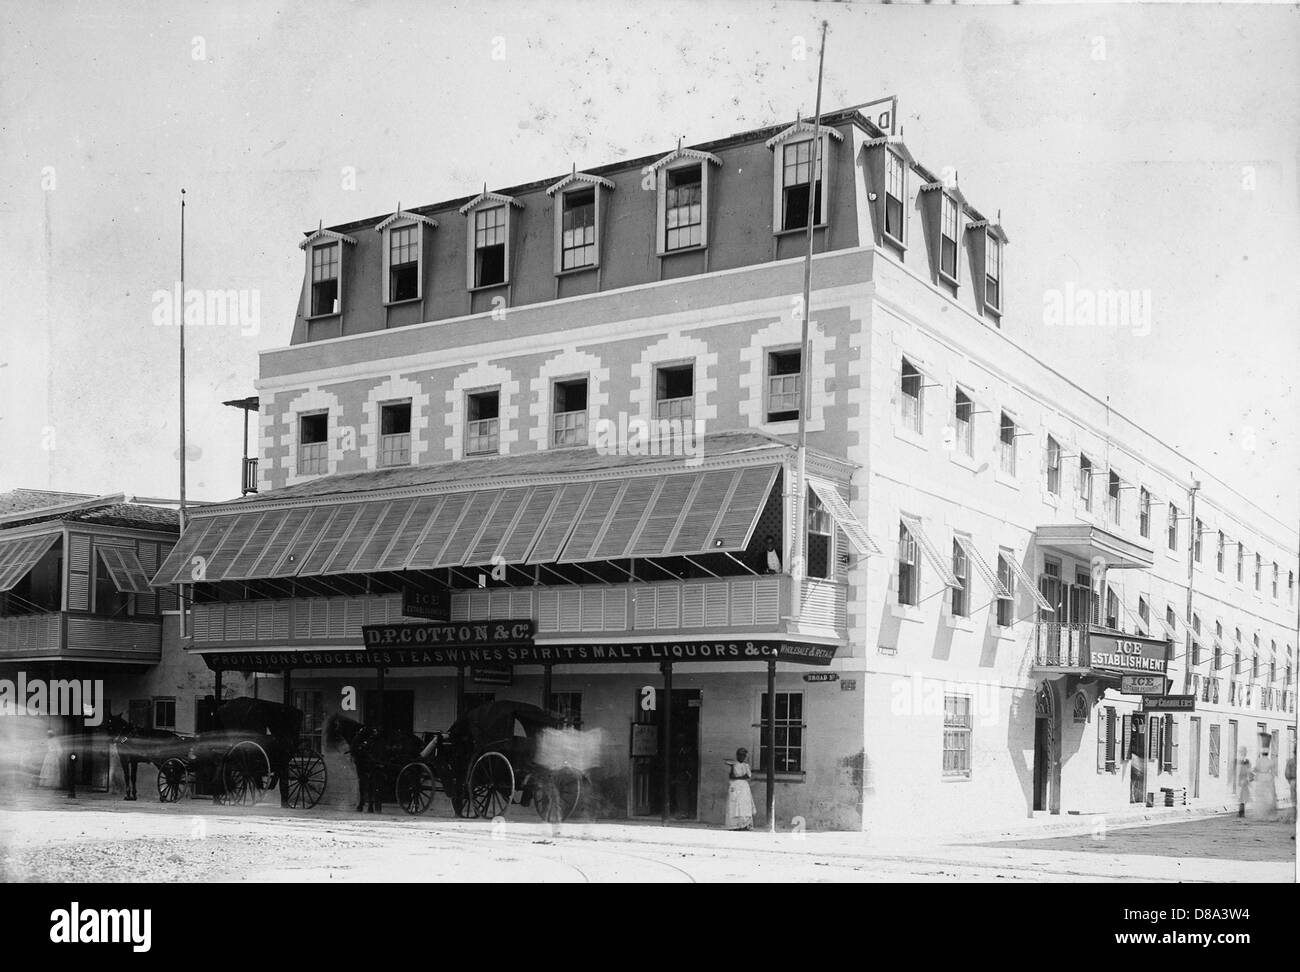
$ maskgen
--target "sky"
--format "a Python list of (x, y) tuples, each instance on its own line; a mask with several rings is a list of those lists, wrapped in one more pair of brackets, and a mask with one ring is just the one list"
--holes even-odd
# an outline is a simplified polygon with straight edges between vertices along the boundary
[[(931, 171), (954, 168), (969, 202), (1007, 228), (1005, 328), (1014, 339), (1196, 462), (1293, 529), (1300, 519), (1300, 423), (1296, 423), (1300, 244), (1297, 150), (1300, 140), (1300, 9), (1293, 5), (921, 5), (710, 0), (706, 2), (136, 2), (0, 2), (0, 485), (160, 497), (178, 494), (177, 331), (156, 313), (156, 293), (173, 289), (178, 276), (180, 188), (186, 188), (186, 287), (238, 291), (255, 320), (186, 329), (190, 498), (216, 500), (238, 494), (243, 414), (220, 403), (253, 394), (260, 350), (287, 345), (302, 283), (301, 231), (550, 176), (785, 121), (814, 105), (818, 22), (828, 20), (825, 109), (896, 95), (908, 146)], [(1150, 327), (1053, 327), (1045, 310), (1055, 295), (1080, 291), (1129, 291), (1150, 302)]]

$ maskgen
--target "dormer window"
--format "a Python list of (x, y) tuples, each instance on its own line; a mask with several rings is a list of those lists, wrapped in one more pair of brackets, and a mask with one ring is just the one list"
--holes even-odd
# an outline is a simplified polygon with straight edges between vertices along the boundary
[(406, 226), (392, 229), (389, 234), (389, 302), (395, 302), (413, 299), (419, 296), (418, 226)]
[(522, 206), (514, 198), (485, 191), (460, 209), (461, 214), (467, 217), (467, 249), (468, 253), (467, 286), (472, 290), (509, 284), (511, 209)]
[(703, 245), (703, 164), (692, 164), (669, 170), (665, 174), (664, 224), (665, 230), (664, 249), (668, 251)]
[(885, 183), (884, 234), (900, 246), (905, 246), (905, 235), (906, 167), (903, 159), (892, 150), (885, 150), (886, 179)]
[(958, 280), (958, 226), (959, 208), (955, 199), (946, 192), (941, 195), (940, 244), (940, 273), (955, 284)]
[[(774, 232), (779, 233), (803, 229), (808, 226), (809, 202), (813, 202), (814, 226), (824, 226), (828, 221), (828, 203), (822, 185), (829, 173), (828, 160), (830, 140), (843, 141), (842, 133), (833, 128), (825, 127), (815, 130), (812, 124), (801, 121), (768, 140), (765, 147), (774, 152), (773, 191)], [(818, 157), (814, 174), (814, 154)]]
[(311, 289), (311, 316), (315, 317), (339, 313), (340, 308), (339, 297), (340, 255), (341, 243), (333, 242), (311, 247), (312, 278)]
[(985, 306), (996, 312), (1001, 312), (1001, 290), (1002, 242), (990, 232), (985, 233)]
[(575, 167), (574, 172), (547, 189), (547, 194), (555, 199), (555, 273), (593, 268), (599, 265), (602, 192), (614, 189), (614, 183), (601, 177), (577, 172)]
[(498, 285), (506, 282), (506, 234), (507, 218), (505, 205), (477, 210), (473, 215), (474, 223), (473, 286), (477, 288)]

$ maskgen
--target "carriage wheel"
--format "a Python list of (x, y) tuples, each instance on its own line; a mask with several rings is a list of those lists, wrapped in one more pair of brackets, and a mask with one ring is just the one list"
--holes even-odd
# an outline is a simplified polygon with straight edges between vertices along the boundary
[(504, 815), (510, 806), (515, 788), (515, 777), (510, 762), (503, 753), (490, 751), (480, 755), (473, 765), (468, 778), (469, 790), (469, 801), (475, 816), (490, 818)]
[(320, 753), (310, 750), (303, 750), (296, 753), (290, 758), (287, 769), (288, 779), (288, 798), (290, 807), (309, 809), (317, 804), (325, 792), (327, 779), (326, 765)]
[(177, 757), (170, 757), (163, 762), (159, 768), (157, 782), (160, 801), (166, 803), (178, 802), (183, 796), (187, 795), (189, 784), (189, 768), (185, 761)]
[(236, 744), (226, 755), (221, 767), (221, 776), (226, 803), (247, 806), (257, 804), (274, 779), (269, 759), (264, 749), (255, 742), (245, 740)]
[(399, 773), (396, 780), (396, 800), (409, 815), (424, 814), (432, 804), (435, 787), (434, 774), (428, 766), (420, 762), (413, 762), (406, 765)]
[(540, 819), (553, 823), (563, 821), (572, 815), (581, 801), (582, 783), (581, 775), (572, 769), (566, 767), (556, 771), (543, 773), (534, 780), (533, 789), (533, 801)]

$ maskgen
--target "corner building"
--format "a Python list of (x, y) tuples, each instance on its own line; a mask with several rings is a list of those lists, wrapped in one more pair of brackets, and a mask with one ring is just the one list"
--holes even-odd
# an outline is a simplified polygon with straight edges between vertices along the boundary
[[(458, 710), (490, 697), (536, 701), (605, 736), (594, 811), (605, 817), (672, 816), (722, 823), (728, 759), (741, 746), (750, 751), (762, 826), (764, 770), (774, 760), (778, 825), (889, 831), (993, 828), (1031, 815), (1114, 809), (1149, 800), (1231, 802), (1234, 752), (1257, 756), (1266, 738), (1282, 763), (1295, 745), (1296, 534), (1004, 334), (1007, 234), (872, 118), (852, 109), (797, 123), (315, 231), (303, 238), (304, 287), (289, 346), (262, 353), (258, 386), (259, 450), (244, 473), (257, 492), (199, 512), (153, 582), (193, 587), (193, 649), (214, 669), (260, 671), (318, 722), (354, 689), (361, 718), (419, 731), (446, 728)], [(793, 569), (803, 259), (809, 194), (815, 210), (807, 471), (806, 570)], [(363, 628), (412, 620), (432, 603), (455, 622), (437, 646), (363, 645)], [(1154, 712), (1120, 690), (1125, 673), (1167, 678), (1172, 694), (1196, 695), (1194, 711)], [(763, 737), (770, 665), (776, 698), (773, 753)]]

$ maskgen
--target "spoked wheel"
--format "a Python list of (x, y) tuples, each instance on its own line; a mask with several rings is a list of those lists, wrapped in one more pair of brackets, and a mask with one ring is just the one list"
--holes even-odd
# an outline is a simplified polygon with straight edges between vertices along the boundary
[(545, 821), (555, 823), (569, 818), (580, 804), (582, 789), (581, 775), (572, 769), (566, 767), (559, 770), (543, 773), (534, 779), (533, 790), (534, 805), (540, 818)]
[(310, 750), (300, 750), (289, 759), (287, 770), (287, 784), (289, 805), (294, 808), (310, 809), (317, 804), (325, 792), (327, 779), (326, 767), (321, 753)]
[(177, 757), (170, 757), (163, 762), (159, 768), (157, 783), (160, 801), (166, 803), (176, 803), (189, 792), (189, 768), (185, 761)]
[(396, 800), (409, 815), (424, 814), (432, 804), (435, 787), (434, 774), (428, 766), (420, 762), (412, 762), (403, 767), (396, 779)]
[(507, 757), (499, 752), (491, 751), (481, 754), (471, 768), (468, 780), (469, 786), (469, 802), (475, 816), (491, 818), (504, 815), (510, 807), (515, 787), (514, 772)]
[(255, 805), (275, 782), (269, 759), (264, 749), (255, 742), (245, 740), (236, 744), (227, 754), (222, 764), (221, 775), (226, 803), (244, 806)]

